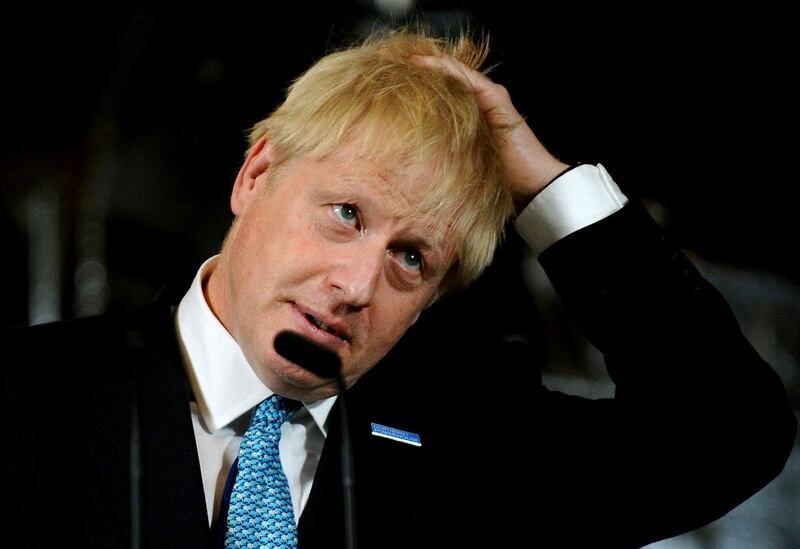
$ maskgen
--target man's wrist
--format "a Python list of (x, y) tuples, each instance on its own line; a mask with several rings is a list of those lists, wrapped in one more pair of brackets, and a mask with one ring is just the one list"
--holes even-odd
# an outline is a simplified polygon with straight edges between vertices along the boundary
[(539, 253), (565, 236), (594, 223), (612, 214), (622, 208), (627, 202), (627, 198), (611, 178), (602, 165), (587, 165), (569, 166), (556, 175), (551, 183), (541, 190), (520, 213), (515, 222), (515, 228), (532, 249)]
[(531, 180), (529, 184), (524, 186), (516, 193), (514, 198), (515, 210), (519, 213), (523, 211), (539, 193), (541, 193), (545, 188), (562, 175), (574, 167), (564, 163), (552, 157), (548, 163), (534, 163), (538, 165), (538, 170), (537, 177)]

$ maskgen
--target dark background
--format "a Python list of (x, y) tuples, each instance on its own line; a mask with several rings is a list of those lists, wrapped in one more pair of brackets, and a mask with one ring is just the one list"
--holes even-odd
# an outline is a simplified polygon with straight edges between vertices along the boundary
[[(226, 203), (245, 148), (244, 131), (275, 108), (289, 82), (325, 52), (356, 40), (374, 27), (416, 16), (436, 30), (467, 28), (490, 33), (494, 79), (508, 87), (517, 106), (547, 146), (566, 162), (602, 162), (629, 197), (643, 200), (681, 246), (687, 249), (729, 298), (745, 326), (753, 326), (757, 348), (772, 361), (796, 396), (800, 315), (797, 208), (795, 203), (797, 128), (796, 41), (788, 14), (762, 7), (706, 11), (670, 4), (616, 11), (505, 1), (417, 1), (410, 12), (380, 9), (389, 3), (352, 0), (336, 2), (229, 2), (212, 5), (130, 1), (88, 6), (34, 4), (5, 9), (0, 21), (2, 156), (0, 163), (0, 240), (4, 258), (0, 280), (5, 290), (0, 325), (23, 324), (130, 308), (149, 300), (176, 269), (194, 268), (218, 250), (232, 217)], [(568, 319), (551, 306), (546, 284), (520, 270), (532, 259), (512, 233), (494, 265), (472, 290), (431, 310), (425, 321), (453, 330), (477, 330), (476, 318), (491, 318), (489, 331), (520, 335), (542, 349), (542, 364), (558, 383), (558, 368), (593, 379), (593, 370), (572, 370), (560, 362), (590, 355)], [(771, 548), (800, 535), (782, 530)], [(705, 534), (703, 543), (721, 547), (723, 537)]]
[[(6, 287), (14, 288), (0, 320), (7, 324), (27, 321), (26, 200), (42, 187), (57, 189), (59, 264), (66, 276), (61, 282), (61, 316), (80, 312), (71, 276), (86, 254), (71, 237), (88, 215), (100, 219), (106, 245), (98, 246), (107, 270), (104, 308), (126, 307), (147, 298), (177, 263), (197, 261), (216, 250), (231, 218), (226, 200), (244, 148), (244, 130), (274, 109), (288, 83), (316, 58), (386, 20), (371, 2), (351, 2), (227, 4), (212, 7), (182, 6), (164, 2), (128, 2), (89, 8), (35, 5), (2, 18), (3, 93), (2, 106), (2, 243), (12, 261), (2, 274)], [(518, 107), (548, 146), (565, 161), (601, 161), (630, 196), (656, 199), (668, 208), (670, 228), (682, 244), (714, 258), (763, 269), (796, 281), (800, 275), (794, 240), (799, 231), (794, 201), (796, 89), (788, 14), (730, 10), (705, 13), (676, 7), (619, 13), (513, 6), (514, 2), (427, 2), (417, 2), (416, 14), (436, 28), (465, 26), (489, 32), (493, 45), (494, 78), (508, 87)]]

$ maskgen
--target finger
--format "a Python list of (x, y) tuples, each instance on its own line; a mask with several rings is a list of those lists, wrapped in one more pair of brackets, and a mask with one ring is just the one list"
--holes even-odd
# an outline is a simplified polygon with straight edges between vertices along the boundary
[(413, 56), (412, 61), (431, 68), (442, 70), (455, 78), (474, 92), (479, 94), (485, 92), (492, 82), (479, 72), (468, 67), (459, 61), (450, 57), (440, 56)]

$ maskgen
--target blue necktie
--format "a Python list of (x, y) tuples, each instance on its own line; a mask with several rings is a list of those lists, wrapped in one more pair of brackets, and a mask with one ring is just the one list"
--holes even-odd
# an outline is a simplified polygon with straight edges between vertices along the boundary
[(266, 548), (295, 549), (297, 545), (296, 529), (291, 496), (286, 478), (280, 461), (279, 450), (282, 423), (289, 419), (299, 408), (301, 403), (274, 395), (259, 405), (241, 442), (238, 460), (238, 473), (231, 493), (227, 516), (226, 548)]

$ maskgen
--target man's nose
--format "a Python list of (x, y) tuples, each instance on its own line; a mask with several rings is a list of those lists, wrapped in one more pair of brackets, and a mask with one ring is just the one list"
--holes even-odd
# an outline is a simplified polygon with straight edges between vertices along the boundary
[(383, 246), (352, 245), (339, 250), (341, 252), (328, 278), (329, 284), (337, 291), (341, 293), (342, 301), (352, 307), (358, 309), (366, 307), (371, 303), (378, 283), (383, 271), (386, 252)]

